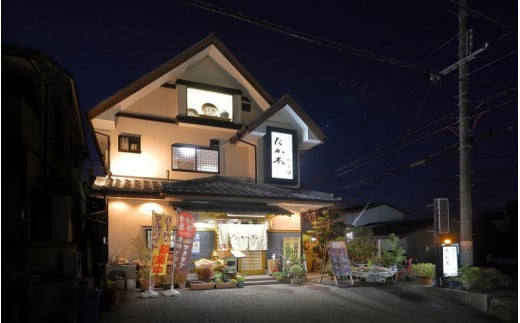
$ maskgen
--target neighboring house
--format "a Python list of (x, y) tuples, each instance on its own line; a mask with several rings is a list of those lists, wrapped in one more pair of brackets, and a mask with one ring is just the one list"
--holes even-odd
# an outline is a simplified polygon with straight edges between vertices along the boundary
[[(152, 211), (174, 216), (175, 225), (177, 211), (186, 211), (195, 218), (200, 244), (200, 252), (192, 258), (210, 258), (214, 250), (222, 257), (228, 257), (230, 249), (239, 249), (246, 255), (238, 261), (239, 270), (252, 274), (265, 273), (267, 258), (283, 252), (283, 238), (301, 238), (300, 212), (333, 205), (339, 200), (331, 194), (302, 189), (300, 185), (300, 153), (323, 143), (326, 137), (294, 99), (287, 95), (275, 101), (239, 62), (215, 35), (211, 34), (193, 46), (114, 94), (92, 108), (87, 114), (106, 176), (97, 177), (91, 185), (92, 195), (106, 200), (109, 229), (109, 254), (115, 256), (128, 250), (130, 238), (144, 236), (152, 222)], [(224, 233), (232, 224), (244, 233), (254, 226), (267, 246), (230, 246)]]
[(359, 226), (365, 226), (366, 224), (382, 222), (397, 221), (403, 221), (408, 214), (406, 212), (384, 203), (378, 203), (374, 204), (371, 204), (349, 208), (345, 209), (345, 213), (337, 219), (341, 221), (348, 225)]
[[(349, 225), (370, 228), (376, 238), (378, 251), (384, 250), (386, 246), (385, 241), (392, 232), (399, 237), (399, 245), (405, 248), (407, 257), (411, 257), (416, 261), (426, 261), (433, 262), (435, 257), (435, 249), (433, 231), (433, 216), (429, 219), (422, 219), (412, 220), (406, 219), (409, 217), (408, 213), (386, 203), (377, 203), (345, 209), (345, 213), (337, 221), (342, 221)], [(442, 241), (444, 237), (450, 237), (453, 242), (458, 242), (459, 223), (451, 217), (450, 222), (450, 234), (439, 234), (439, 241)]]
[(36, 322), (58, 317), (64, 321), (77, 321), (78, 301), (78, 281), (84, 275), (91, 274), (82, 265), (88, 263), (84, 253), (87, 248), (86, 228), (90, 225), (85, 220), (86, 200), (82, 178), (82, 166), (87, 157), (87, 145), (73, 76), (51, 58), (40, 52), (3, 44), (2, 49), (2, 214), (2, 320), (8, 322)]

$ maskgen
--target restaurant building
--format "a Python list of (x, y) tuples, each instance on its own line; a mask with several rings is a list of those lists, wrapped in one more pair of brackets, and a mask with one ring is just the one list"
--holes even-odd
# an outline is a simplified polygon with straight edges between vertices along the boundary
[(301, 252), (301, 214), (310, 210), (336, 205), (339, 199), (328, 193), (308, 190), (301, 187), (300, 154), (312, 152), (312, 148), (325, 142), (325, 136), (297, 102), (289, 94), (274, 100), (215, 35), (211, 34), (191, 47), (104, 100), (89, 110), (88, 118), (105, 175), (93, 178), (90, 196), (106, 201), (106, 214), (108, 221), (108, 247), (109, 263), (122, 257), (133, 258), (129, 253), (129, 240), (136, 237), (149, 237), (154, 214), (171, 216), (172, 226), (177, 228), (180, 215), (189, 215), (196, 229), (190, 261), (215, 256), (225, 257), (240, 254), (237, 265), (240, 271), (250, 274), (265, 274), (267, 266), (267, 259), (284, 253), (284, 243)]

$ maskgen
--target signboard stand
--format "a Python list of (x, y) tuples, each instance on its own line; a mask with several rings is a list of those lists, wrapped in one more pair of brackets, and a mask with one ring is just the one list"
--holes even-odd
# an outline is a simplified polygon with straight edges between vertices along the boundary
[(330, 260), (332, 273), (334, 281), (336, 286), (338, 286), (338, 277), (342, 277), (349, 278), (352, 286), (354, 283), (352, 273), (345, 243), (344, 241), (333, 241), (326, 243), (325, 254), (322, 261), (322, 265), (320, 271), (320, 284), (323, 276), (323, 272), (324, 264), (327, 258)]

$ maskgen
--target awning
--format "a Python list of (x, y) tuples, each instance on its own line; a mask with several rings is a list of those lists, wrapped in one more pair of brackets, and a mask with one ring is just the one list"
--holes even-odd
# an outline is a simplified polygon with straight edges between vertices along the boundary
[(292, 212), (277, 206), (260, 203), (238, 203), (220, 202), (198, 201), (183, 201), (181, 202), (176, 202), (172, 203), (173, 206), (184, 210), (198, 212), (213, 212), (237, 214), (250, 215), (263, 215), (267, 214), (284, 215), (292, 215)]

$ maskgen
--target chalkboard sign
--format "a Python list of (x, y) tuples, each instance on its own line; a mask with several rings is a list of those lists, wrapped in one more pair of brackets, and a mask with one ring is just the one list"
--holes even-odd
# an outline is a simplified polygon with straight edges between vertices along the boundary
[(332, 272), (335, 277), (344, 277), (351, 276), (352, 272), (349, 261), (346, 246), (344, 241), (333, 241), (331, 242), (327, 242), (326, 245), (327, 251), (331, 262)]

